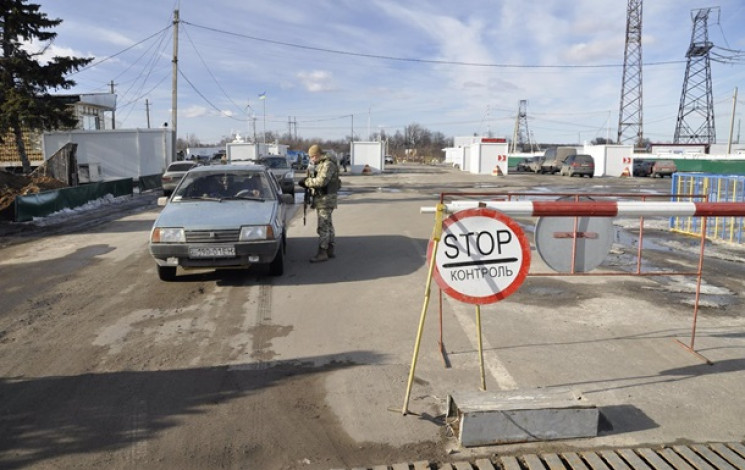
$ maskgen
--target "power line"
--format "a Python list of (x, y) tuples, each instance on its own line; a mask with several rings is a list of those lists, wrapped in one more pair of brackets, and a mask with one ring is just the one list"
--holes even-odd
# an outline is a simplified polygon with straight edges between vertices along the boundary
[[(509, 64), (482, 63), (414, 58), (410, 58), (373, 54), (369, 54), (325, 48), (273, 40), (219, 29), (189, 22), (181, 21), (194, 27), (206, 30), (211, 32), (233, 36), (260, 42), (313, 51), (342, 55), (393, 61), (446, 65), (496, 68), (512, 68), (523, 69), (527, 68), (540, 69), (563, 69), (584, 68), (588, 69), (605, 68), (621, 68), (624, 64), (598, 64), (592, 65), (570, 64), (563, 65)], [(644, 66), (652, 66), (676, 64), (684, 63), (686, 61), (676, 60), (645, 63)]]
[(161, 30), (130, 46), (112, 55), (106, 57), (98, 61), (92, 62), (86, 66), (80, 68), (75, 71), (70, 72), (69, 75), (73, 75), (89, 69), (101, 64), (118, 56), (149, 40), (158, 35), (166, 31), (173, 26), (169, 25)]
[(248, 113), (245, 113), (245, 108), (241, 108), (241, 106), (234, 102), (232, 98), (228, 95), (215, 76), (212, 72), (210, 68), (206, 63), (190, 36), (188, 32), (188, 28), (182, 28), (194, 50), (210, 76), (226, 98), (238, 109), (244, 114), (248, 115)]

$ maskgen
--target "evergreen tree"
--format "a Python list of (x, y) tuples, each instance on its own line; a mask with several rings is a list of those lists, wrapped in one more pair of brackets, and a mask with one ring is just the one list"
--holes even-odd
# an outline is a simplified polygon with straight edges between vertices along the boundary
[(0, 0), (0, 43), (2, 47), (2, 57), (0, 57), (0, 139), (12, 131), (24, 173), (29, 173), (31, 169), (23, 139), (23, 129), (34, 130), (47, 130), (75, 126), (76, 120), (72, 111), (67, 103), (50, 95), (48, 90), (68, 89), (74, 86), (75, 82), (64, 77), (68, 74), (91, 62), (93, 58), (55, 57), (45, 64), (40, 63), (38, 59), (44, 51), (34, 53), (24, 50), (23, 45), (32, 41), (49, 44), (58, 35), (50, 30), (61, 23), (62, 19), (49, 19), (46, 14), (40, 11), (41, 5), (29, 3), (25, 0)]

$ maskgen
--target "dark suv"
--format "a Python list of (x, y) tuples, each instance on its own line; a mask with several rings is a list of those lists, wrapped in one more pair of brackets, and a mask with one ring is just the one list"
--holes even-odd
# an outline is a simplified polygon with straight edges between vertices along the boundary
[(594, 176), (594, 160), (592, 156), (584, 154), (574, 154), (567, 157), (562, 164), (559, 173), (563, 176), (587, 176), (591, 178)]

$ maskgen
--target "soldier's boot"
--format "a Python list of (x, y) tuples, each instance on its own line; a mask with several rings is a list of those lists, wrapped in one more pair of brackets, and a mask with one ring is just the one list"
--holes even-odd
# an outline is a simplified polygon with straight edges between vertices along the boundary
[(327, 249), (327, 254), (328, 258), (335, 258), (335, 254), (334, 249), (335, 251), (335, 245), (334, 243), (330, 243)]
[(309, 261), (312, 263), (321, 262), (327, 261), (329, 258), (328, 254), (327, 249), (326, 249), (319, 247), (317, 254), (312, 258), (311, 257)]

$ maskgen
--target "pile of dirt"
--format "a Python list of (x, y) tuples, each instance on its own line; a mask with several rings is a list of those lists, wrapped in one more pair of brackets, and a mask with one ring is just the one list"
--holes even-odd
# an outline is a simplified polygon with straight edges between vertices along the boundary
[(12, 205), (17, 195), (24, 195), (42, 192), (43, 191), (57, 189), (67, 187), (66, 184), (54, 178), (46, 176), (27, 176), (14, 174), (4, 171), (0, 171), (0, 214)]

